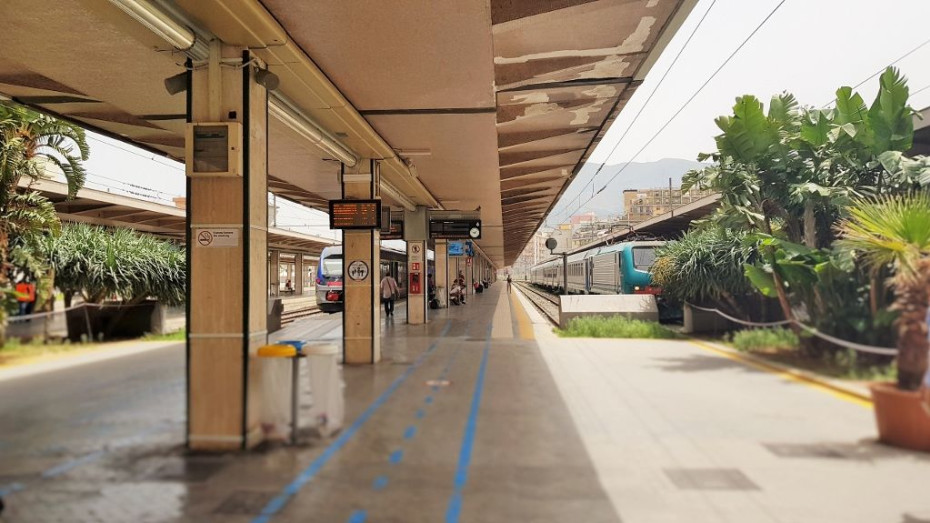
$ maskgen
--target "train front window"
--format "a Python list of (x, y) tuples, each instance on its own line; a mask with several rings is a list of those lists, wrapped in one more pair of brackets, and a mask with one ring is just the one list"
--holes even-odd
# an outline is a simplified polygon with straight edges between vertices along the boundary
[(326, 277), (341, 277), (343, 273), (343, 260), (341, 256), (327, 256), (322, 263), (322, 274)]
[(656, 257), (656, 247), (634, 247), (632, 250), (634, 268), (641, 270), (648, 270), (654, 264)]

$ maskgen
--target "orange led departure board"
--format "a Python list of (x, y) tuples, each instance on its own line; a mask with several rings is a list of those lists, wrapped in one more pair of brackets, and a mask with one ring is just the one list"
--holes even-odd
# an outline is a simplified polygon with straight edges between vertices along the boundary
[(330, 229), (381, 229), (381, 200), (330, 200), (329, 205)]

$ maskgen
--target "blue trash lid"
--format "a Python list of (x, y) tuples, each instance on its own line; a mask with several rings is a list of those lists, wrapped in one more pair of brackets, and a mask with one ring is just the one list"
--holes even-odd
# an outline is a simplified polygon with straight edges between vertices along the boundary
[(296, 351), (300, 352), (305, 344), (306, 342), (299, 340), (282, 340), (275, 343), (283, 345), (289, 345), (295, 348)]

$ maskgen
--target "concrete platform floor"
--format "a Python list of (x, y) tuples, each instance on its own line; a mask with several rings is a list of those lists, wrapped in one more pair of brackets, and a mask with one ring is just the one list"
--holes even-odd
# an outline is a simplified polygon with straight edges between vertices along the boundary
[[(406, 326), (401, 306), (393, 320), (383, 320), (385, 361), (373, 367), (345, 367), (347, 422), (343, 431), (325, 440), (305, 430), (297, 447), (273, 445), (251, 454), (193, 455), (183, 452), (183, 350), (169, 349), (48, 374), (0, 383), (0, 486), (9, 507), (2, 521), (381, 522), (864, 522), (930, 523), (930, 457), (876, 445), (871, 412), (862, 405), (730, 360), (686, 341), (560, 339), (517, 293), (507, 296), (505, 284), (497, 284), (465, 305), (436, 312), (428, 326)], [(340, 315), (312, 317), (284, 330), (278, 338), (340, 339)]]

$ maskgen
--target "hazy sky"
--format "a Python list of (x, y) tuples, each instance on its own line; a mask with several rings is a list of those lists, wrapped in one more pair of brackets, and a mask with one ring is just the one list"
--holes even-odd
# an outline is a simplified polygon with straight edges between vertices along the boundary
[[(698, 153), (713, 151), (714, 117), (729, 112), (737, 95), (754, 94), (767, 103), (772, 94), (790, 91), (805, 105), (822, 105), (831, 101), (837, 86), (857, 84), (906, 53), (929, 42), (896, 64), (908, 78), (912, 94), (911, 105), (919, 109), (930, 104), (930, 0), (786, 0), (771, 18), (675, 120), (634, 160), (643, 163), (669, 157), (695, 159)], [(774, 8), (781, 0), (701, 0), (664, 52), (558, 205), (553, 214), (564, 216), (575, 208), (608, 180), (606, 172), (587, 188), (583, 197), (576, 196), (603, 160), (616, 165), (630, 160)], [(91, 143), (93, 153), (88, 165), (94, 183), (168, 199), (184, 192), (183, 166), (107, 138), (94, 138)], [(308, 219), (321, 226), (324, 222), (318, 214), (283, 208), (279, 223)], [(657, 91), (618, 148), (608, 155), (652, 91)], [(707, 16), (672, 69), (668, 66), (706, 11)], [(874, 78), (858, 89), (870, 104), (878, 84)], [(669, 74), (657, 88), (657, 83), (667, 69)], [(140, 187), (152, 188), (160, 193), (146, 193)], [(320, 233), (320, 227), (306, 232)]]
[[(922, 44), (926, 44), (896, 64), (909, 80), (912, 106), (920, 110), (930, 104), (930, 0), (787, 0), (685, 109), (634, 160), (634, 156), (681, 107), (778, 4), (781, 0), (700, 0), (687, 19), (568, 190), (549, 216), (563, 221), (608, 180), (610, 175), (603, 171), (594, 183), (588, 183), (601, 163), (647, 162), (671, 157), (695, 160), (698, 153), (714, 151), (713, 137), (719, 132), (713, 121), (717, 116), (729, 113), (737, 96), (751, 93), (767, 104), (772, 95), (787, 91), (793, 93), (802, 104), (821, 106), (831, 101), (838, 86), (854, 86)], [(870, 105), (879, 84), (876, 77), (857, 89)], [(653, 90), (655, 94), (613, 154), (609, 154)], [(707, 16), (672, 69), (668, 68), (706, 11)], [(668, 69), (668, 75), (660, 85), (656, 85)]]

